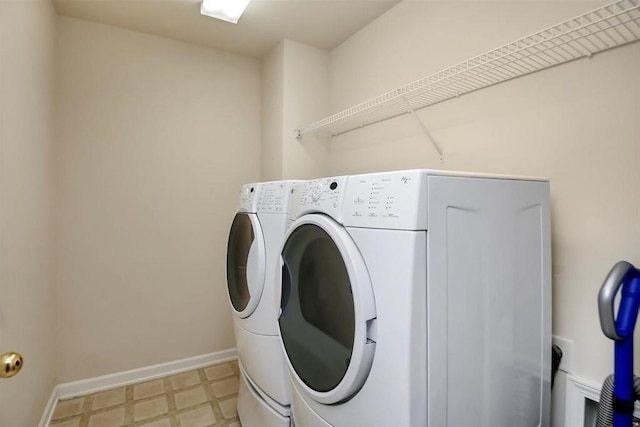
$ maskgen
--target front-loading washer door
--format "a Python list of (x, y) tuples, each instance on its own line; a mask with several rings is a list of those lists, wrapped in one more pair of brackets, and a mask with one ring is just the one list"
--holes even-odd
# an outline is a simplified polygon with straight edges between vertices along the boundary
[(241, 318), (246, 318), (254, 311), (260, 299), (264, 285), (266, 265), (264, 239), (261, 226), (256, 214), (246, 213), (238, 213), (234, 218), (229, 235), (227, 254), (227, 275), (228, 295), (234, 312)]
[(314, 400), (329, 404), (344, 401), (352, 397), (363, 385), (371, 367), (375, 348), (375, 341), (371, 335), (375, 328), (376, 309), (370, 278), (363, 259), (355, 244), (345, 229), (333, 220), (323, 215), (312, 214), (303, 216), (293, 224), (286, 237), (282, 252), (283, 266), (279, 331), (291, 371), (295, 379)]

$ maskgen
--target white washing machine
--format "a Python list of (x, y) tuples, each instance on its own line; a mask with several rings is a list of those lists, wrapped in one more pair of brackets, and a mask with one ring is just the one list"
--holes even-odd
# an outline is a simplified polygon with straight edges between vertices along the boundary
[(291, 376), (293, 418), (298, 427), (400, 426), (458, 427), (468, 425), (482, 427), (549, 426), (550, 390), (551, 323), (549, 182), (542, 180), (419, 170), (322, 179), (306, 182), (292, 214), (297, 218), (288, 230), (282, 250), (283, 264), (281, 306), (279, 329)]
[(239, 210), (234, 219), (230, 230), (227, 255), (227, 274), (228, 294), (234, 316), (234, 325), (241, 375), (238, 403), (238, 412), (244, 427), (290, 427), (290, 405), (291, 397), (286, 364), (278, 336), (277, 318), (280, 303), (276, 298), (276, 290), (280, 285), (281, 270), (280, 251), (287, 225), (287, 212), (290, 193), (295, 181), (277, 181), (243, 185)]

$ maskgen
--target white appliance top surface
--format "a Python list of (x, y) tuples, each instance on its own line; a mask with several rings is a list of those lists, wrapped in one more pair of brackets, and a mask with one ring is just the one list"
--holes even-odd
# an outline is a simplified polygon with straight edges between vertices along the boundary
[(466, 177), (490, 179), (517, 180), (526, 181), (534, 181), (547, 182), (550, 180), (545, 177), (536, 177), (520, 175), (485, 173), (462, 171), (456, 171), (432, 169), (412, 169), (410, 170), (402, 170), (388, 171), (351, 175), (354, 177), (368, 175), (380, 175), (390, 173), (403, 173), (401, 172), (411, 173), (415, 172), (420, 173), (424, 173), (429, 176), (441, 176), (462, 177)]

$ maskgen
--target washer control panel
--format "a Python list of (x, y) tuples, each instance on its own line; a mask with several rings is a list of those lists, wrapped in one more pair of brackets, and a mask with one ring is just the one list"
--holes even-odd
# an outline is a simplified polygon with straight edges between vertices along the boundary
[(240, 192), (240, 200), (238, 208), (238, 212), (256, 212), (256, 208), (260, 187), (260, 183), (252, 183), (243, 185)]
[(339, 220), (339, 213), (346, 187), (347, 177), (339, 177), (322, 178), (304, 182), (295, 188), (297, 198), (292, 205), (293, 211), (291, 216), (298, 217), (306, 213), (321, 212), (327, 214)]
[(282, 181), (264, 182), (260, 184), (260, 192), (257, 203), (257, 212), (286, 214), (288, 210), (290, 195), (291, 197), (291, 190), (297, 181), (291, 180), (289, 181)]
[(426, 230), (427, 222), (427, 174), (423, 171), (408, 171), (355, 175), (349, 177), (342, 213), (343, 224), (347, 226), (416, 230)]

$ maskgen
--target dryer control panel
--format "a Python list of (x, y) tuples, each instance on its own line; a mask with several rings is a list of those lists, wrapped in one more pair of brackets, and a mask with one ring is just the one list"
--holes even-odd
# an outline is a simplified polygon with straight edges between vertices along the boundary
[(347, 177), (337, 177), (323, 178), (307, 181), (296, 187), (297, 200), (293, 200), (291, 217), (296, 218), (308, 213), (321, 212), (329, 215), (339, 221), (340, 208), (344, 197)]
[(259, 191), (260, 189), (260, 183), (252, 183), (243, 185), (240, 192), (240, 199), (238, 208), (238, 212), (250, 212), (255, 213), (256, 211)]
[(264, 213), (271, 213), (286, 214), (288, 210), (290, 195), (291, 197), (291, 190), (298, 181), (292, 180), (287, 181), (276, 181), (260, 183), (260, 192), (257, 203), (257, 212)]
[(392, 229), (421, 230), (427, 230), (427, 172), (418, 170), (357, 175), (349, 176), (342, 212), (342, 221), (345, 226)]

